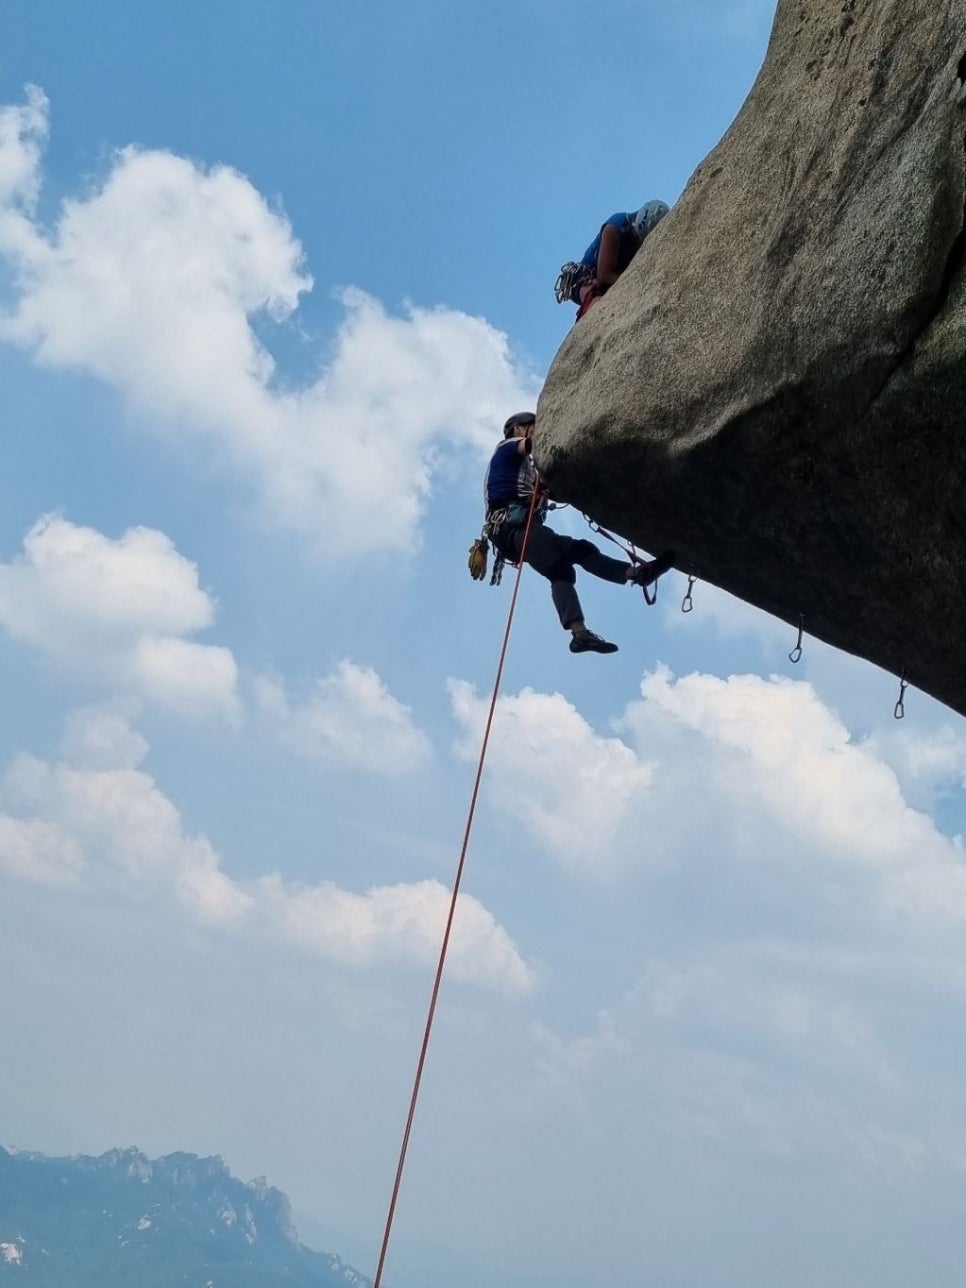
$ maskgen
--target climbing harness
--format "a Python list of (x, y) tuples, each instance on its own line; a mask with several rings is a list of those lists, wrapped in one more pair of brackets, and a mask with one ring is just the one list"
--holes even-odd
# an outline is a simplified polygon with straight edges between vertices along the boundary
[(489, 542), (493, 549), (494, 555), (494, 564), (490, 582), (490, 586), (497, 586), (501, 584), (504, 567), (507, 562), (507, 557), (502, 551), (497, 540), (500, 529), (509, 517), (509, 508), (504, 508), (499, 510), (492, 511), (485, 520), (482, 531), (481, 539)]
[[(643, 564), (647, 562), (638, 552), (633, 543), (625, 543), (602, 527), (587, 515), (581, 515), (589, 525), (591, 531), (618, 546), (627, 556), (633, 564)], [(653, 606), (657, 601), (657, 581), (650, 587), (645, 585), (641, 587), (644, 599), (648, 606)]]
[[(508, 563), (513, 567), (517, 567), (522, 559), (522, 553), (517, 559), (505, 554), (498, 539), (502, 526), (508, 522), (513, 525), (522, 526), (528, 522), (528, 507), (522, 503), (514, 503), (503, 508), (489, 512), (483, 526), (480, 541), (488, 541), (493, 549), (495, 558), (493, 570), (490, 580), (490, 586), (500, 586), (504, 567)], [(532, 511), (534, 521), (542, 522), (544, 514), (549, 510), (568, 508), (566, 504), (549, 502), (541, 485), (537, 481), (534, 494), (536, 503)]]
[(900, 679), (900, 684), (899, 695), (893, 712), (895, 720), (901, 720), (905, 718), (905, 704), (904, 700), (906, 691), (909, 686), (908, 679), (908, 674), (905, 668), (903, 668)]
[(796, 646), (788, 655), (790, 662), (797, 665), (801, 660), (803, 653), (803, 641), (805, 621), (805, 617), (803, 613), (799, 613), (799, 617), (798, 634)]
[(478, 762), (449, 908), (437, 966), (409, 1106), (373, 1287), (380, 1288), (421, 1083), (457, 904), (495, 710), (500, 688), (526, 552), (535, 515), (537, 511), (538, 489), (534, 488), (530, 503), (517, 568), (517, 574), (511, 599)]
[(693, 589), (697, 579), (696, 575), (688, 574), (688, 580), (687, 591), (682, 601), (681, 608), (682, 613), (687, 614), (693, 611)]

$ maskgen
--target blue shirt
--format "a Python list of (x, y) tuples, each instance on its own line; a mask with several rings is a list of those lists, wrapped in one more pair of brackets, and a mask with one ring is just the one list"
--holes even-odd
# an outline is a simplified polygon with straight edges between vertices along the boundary
[(514, 504), (529, 504), (536, 477), (536, 471), (529, 454), (519, 451), (521, 439), (514, 437), (505, 440), (498, 446), (491, 459), (486, 475), (484, 488), (487, 513)]
[(584, 253), (581, 262), (596, 272), (597, 262), (602, 238), (603, 228), (609, 226), (614, 227), (620, 235), (621, 242), (618, 261), (618, 273), (623, 272), (629, 264), (641, 243), (633, 229), (633, 222), (636, 212), (618, 212), (606, 219), (595, 239)]

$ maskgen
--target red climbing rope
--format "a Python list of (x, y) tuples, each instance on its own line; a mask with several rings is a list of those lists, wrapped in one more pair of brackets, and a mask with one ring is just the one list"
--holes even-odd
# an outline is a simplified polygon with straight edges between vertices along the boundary
[(537, 483), (534, 488), (525, 528), (507, 620), (477, 767), (449, 909), (435, 976), (408, 1112), (373, 1288), (380, 1288), (407, 1152), (445, 964), (485, 761), (515, 610), (521, 577), (539, 490)]

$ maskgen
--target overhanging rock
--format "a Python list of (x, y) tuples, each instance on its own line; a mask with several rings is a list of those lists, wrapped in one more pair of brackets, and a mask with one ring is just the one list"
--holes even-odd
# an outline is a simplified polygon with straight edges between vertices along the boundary
[(737, 120), (613, 289), (569, 334), (553, 362), (538, 408), (535, 460), (556, 494), (651, 551), (674, 546), (679, 566), (786, 620), (847, 651), (887, 668), (966, 715), (966, 233), (966, 0), (780, 0), (765, 64)]

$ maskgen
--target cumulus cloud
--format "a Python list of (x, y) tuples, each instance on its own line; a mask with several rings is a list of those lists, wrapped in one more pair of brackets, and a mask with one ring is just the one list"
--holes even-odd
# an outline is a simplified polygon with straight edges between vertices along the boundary
[(41, 819), (21, 819), (0, 813), (0, 867), (16, 877), (46, 885), (76, 885), (83, 865), (82, 849), (74, 838), (66, 834), (59, 826)]
[(896, 724), (892, 729), (876, 731), (866, 742), (867, 749), (890, 765), (895, 771), (907, 798), (927, 809), (932, 809), (943, 798), (956, 794), (966, 785), (966, 740), (959, 731), (944, 723), (933, 729), (913, 728)]
[[(44, 827), (65, 851), (80, 857), (75, 866), (87, 882), (121, 895), (141, 899), (167, 893), (188, 906), (204, 921), (233, 921), (244, 912), (250, 900), (219, 870), (217, 855), (206, 838), (186, 835), (178, 815), (148, 775), (132, 768), (84, 769), (65, 763), (51, 764), (31, 755), (21, 755), (11, 764), (2, 781), (3, 818), (8, 828)], [(6, 852), (0, 852), (0, 857), (11, 868)]]
[(643, 703), (632, 704), (618, 727), (644, 746), (673, 745), (682, 731), (691, 735), (686, 771), (690, 796), (713, 800), (722, 836), (727, 834), (726, 816), (736, 810), (747, 823), (757, 861), (784, 862), (789, 855), (804, 856), (804, 861), (869, 872), (882, 910), (942, 923), (966, 920), (966, 865), (959, 840), (945, 836), (930, 817), (908, 805), (894, 770), (878, 756), (873, 744), (855, 744), (845, 726), (807, 683), (748, 675), (726, 678), (697, 674), (675, 679), (666, 667), (657, 669), (642, 684)]
[(0, 323), (0, 336), (33, 352), (41, 364), (89, 372), (114, 387), (160, 429), (205, 441), (253, 487), (270, 517), (305, 534), (329, 555), (411, 547), (441, 453), (468, 446), (483, 451), (510, 408), (533, 401), (535, 382), (515, 366), (506, 337), (481, 320), (455, 311), (410, 306), (394, 317), (377, 301), (354, 288), (342, 293), (345, 315), (322, 375), (303, 389), (279, 389), (275, 362), (250, 323), (259, 314), (279, 322), (291, 316), (312, 284), (289, 222), (239, 173), (223, 165), (207, 168), (166, 152), (126, 148), (115, 154), (103, 183), (88, 195), (65, 202), (53, 229), (44, 230), (31, 216), (47, 123), (47, 101), (34, 89), (25, 105), (0, 112), (0, 252), (16, 278), (16, 300)]
[(215, 605), (199, 584), (197, 567), (181, 555), (163, 532), (134, 527), (115, 540), (91, 528), (78, 526), (54, 514), (41, 519), (25, 536), (22, 554), (7, 564), (0, 561), (0, 626), (13, 638), (39, 649), (63, 669), (92, 678), (187, 714), (218, 712), (233, 719), (238, 713), (237, 668), (232, 653), (224, 647), (200, 644), (183, 637), (211, 626)]
[[(488, 771), (499, 806), (569, 867), (598, 870), (607, 863), (634, 804), (646, 796), (654, 778), (654, 768), (620, 739), (598, 735), (569, 701), (559, 694), (546, 695), (525, 687), (518, 695), (499, 698), (491, 736)], [(456, 750), (464, 759), (473, 760), (478, 753), (488, 705), (467, 682), (451, 680), (448, 684), (454, 717), (464, 732)]]
[(255, 685), (256, 701), (283, 744), (295, 752), (322, 765), (363, 769), (386, 775), (399, 775), (411, 772), (426, 760), (431, 750), (426, 736), (414, 725), (410, 710), (392, 695), (375, 671), (345, 659), (327, 676), (316, 681), (306, 699), (293, 706), (284, 686), (276, 680), (261, 677)]
[[(749, 675), (676, 677), (664, 666), (644, 677), (641, 701), (632, 702), (612, 726), (619, 737), (601, 737), (563, 696), (526, 690), (498, 701), (487, 771), (493, 805), (574, 871), (640, 871), (642, 853), (650, 867), (687, 866), (717, 880), (729, 866), (746, 873), (751, 866), (771, 885), (785, 881), (798, 899), (810, 885), (813, 896), (853, 910), (860, 906), (887, 920), (951, 927), (966, 921), (966, 857), (960, 837), (946, 836), (927, 813), (910, 805), (897, 774), (872, 741), (855, 742), (844, 724), (806, 682)], [(467, 760), (477, 754), (487, 706), (467, 683), (449, 682), (453, 714), (464, 732), (456, 750)], [(957, 775), (963, 762), (959, 740), (945, 735), (909, 749), (907, 760), (925, 776)]]
[[(389, 963), (408, 956), (429, 964), (437, 959), (450, 903), (451, 892), (435, 880), (373, 888), (361, 895), (326, 882), (313, 887), (286, 886), (277, 876), (261, 880), (257, 890), (285, 936), (311, 952), (345, 964)], [(454, 919), (450, 964), (455, 977), (475, 982), (497, 982), (514, 992), (527, 992), (534, 984), (534, 972), (523, 960), (510, 937), (482, 904), (471, 896), (461, 896)]]
[(12, 256), (27, 254), (36, 242), (32, 220), (40, 190), (40, 163), (48, 132), (48, 106), (46, 98), (36, 86), (28, 86), (24, 105), (0, 108), (0, 241)]
[(80, 708), (69, 715), (61, 742), (61, 751), (65, 760), (78, 767), (95, 770), (120, 768), (133, 770), (143, 761), (149, 749), (147, 741), (130, 722), (140, 713), (139, 703), (117, 700), (109, 704)]
[[(148, 747), (142, 736), (131, 727), (121, 704), (83, 709), (71, 716), (62, 745), (64, 759), (53, 764), (31, 755), (17, 756), (0, 781), (0, 871), (24, 881), (77, 887), (119, 900), (151, 901), (179, 908), (199, 924), (224, 933), (262, 934), (294, 951), (307, 952), (345, 968), (370, 969), (407, 961), (432, 962), (438, 953), (449, 903), (449, 892), (435, 880), (381, 887), (357, 894), (326, 881), (314, 886), (289, 883), (274, 873), (246, 882), (235, 881), (223, 869), (220, 855), (205, 836), (188, 834), (174, 805), (139, 765)], [(508, 934), (477, 899), (464, 894), (459, 903), (453, 929), (451, 966), (453, 977), (519, 994), (532, 988), (535, 976)]]
[[(820, 1163), (842, 1173), (908, 1178), (922, 1168), (962, 1167), (962, 1096), (933, 1056), (950, 1013), (964, 998), (964, 857), (960, 843), (910, 802), (877, 742), (857, 740), (807, 682), (751, 676), (674, 675), (664, 666), (644, 678), (640, 696), (613, 725), (621, 739), (602, 738), (558, 695), (519, 694), (498, 707), (486, 800), (551, 850), (566, 829), (573, 800), (598, 798), (579, 777), (589, 762), (604, 766), (610, 753), (627, 791), (617, 802), (624, 829), (587, 838), (592, 851), (621, 869), (623, 890), (647, 882), (647, 893), (608, 907), (610, 971), (626, 970), (637, 981), (585, 1031), (542, 1023), (531, 1026), (531, 1052), (538, 1092), (578, 1112), (591, 1102), (602, 1112), (600, 1169), (606, 1172), (616, 1138), (633, 1153), (690, 1167), (694, 1152), (730, 1167), (766, 1158)], [(907, 746), (906, 773), (958, 782), (962, 764), (960, 739), (945, 731)], [(467, 685), (452, 685), (454, 711), (466, 731), (464, 755), (476, 750), (484, 706)], [(656, 881), (653, 867), (632, 869), (642, 838), (665, 860)], [(605, 1106), (637, 1105), (632, 1128)], [(542, 812), (559, 814), (560, 834), (544, 827)]]

